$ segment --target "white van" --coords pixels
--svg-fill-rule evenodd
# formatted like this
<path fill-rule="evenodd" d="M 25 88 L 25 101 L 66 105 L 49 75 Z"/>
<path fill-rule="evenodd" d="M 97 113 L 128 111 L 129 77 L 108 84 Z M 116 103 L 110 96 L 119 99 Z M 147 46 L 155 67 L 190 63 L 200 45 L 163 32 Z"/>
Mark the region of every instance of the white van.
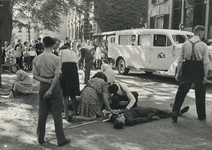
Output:
<path fill-rule="evenodd" d="M 143 70 L 147 73 L 151 73 L 155 72 L 166 75 L 171 76 L 175 76 L 177 64 L 181 49 L 182 45 L 185 41 L 189 39 L 193 36 L 192 32 L 176 30 L 162 29 L 133 29 L 127 30 L 117 31 L 115 36 L 108 37 L 108 57 L 115 60 L 115 64 L 120 74 L 127 74 L 131 68 L 140 69 L 138 70 Z"/>

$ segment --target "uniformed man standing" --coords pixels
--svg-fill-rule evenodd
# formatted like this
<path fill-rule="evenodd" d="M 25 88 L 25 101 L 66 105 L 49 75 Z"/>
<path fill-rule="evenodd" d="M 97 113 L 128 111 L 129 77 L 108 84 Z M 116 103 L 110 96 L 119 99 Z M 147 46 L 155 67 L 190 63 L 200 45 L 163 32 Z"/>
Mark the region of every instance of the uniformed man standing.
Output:
<path fill-rule="evenodd" d="M 173 122 L 177 122 L 179 111 L 184 101 L 185 97 L 189 91 L 193 82 L 195 84 L 195 86 L 196 108 L 199 121 L 200 120 L 206 120 L 205 101 L 206 87 L 207 77 L 209 65 L 208 53 L 208 49 L 207 45 L 203 42 L 201 40 L 204 36 L 205 29 L 204 26 L 198 25 L 194 27 L 194 36 L 189 40 L 183 44 L 182 49 L 179 60 L 177 71 L 176 80 L 180 82 L 173 107 L 172 110 L 174 115 L 172 117 Z M 180 73 L 182 70 L 182 74 L 180 78 Z"/>

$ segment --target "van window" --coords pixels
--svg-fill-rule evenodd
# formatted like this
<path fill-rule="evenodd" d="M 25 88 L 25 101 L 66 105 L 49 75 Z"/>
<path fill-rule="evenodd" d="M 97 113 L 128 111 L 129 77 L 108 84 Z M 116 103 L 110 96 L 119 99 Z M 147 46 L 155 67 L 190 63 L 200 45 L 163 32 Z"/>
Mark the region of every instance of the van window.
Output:
<path fill-rule="evenodd" d="M 150 34 L 146 34 L 146 36 L 144 33 L 143 35 L 139 35 L 138 38 L 138 45 L 141 46 L 147 46 L 145 47 L 150 46 L 151 46 L 151 43 L 152 39 Z"/>
<path fill-rule="evenodd" d="M 112 37 L 111 39 L 111 43 L 115 43 L 115 37 Z"/>
<path fill-rule="evenodd" d="M 175 43 L 178 44 L 183 43 L 188 39 L 183 35 L 172 35 L 172 37 Z"/>
<path fill-rule="evenodd" d="M 136 43 L 136 35 L 120 35 L 119 38 L 119 45 L 135 45 Z"/>
<path fill-rule="evenodd" d="M 171 46 L 172 44 L 169 38 L 165 35 L 156 34 L 155 36 L 154 34 L 154 46 L 161 46 L 162 47 Z"/>

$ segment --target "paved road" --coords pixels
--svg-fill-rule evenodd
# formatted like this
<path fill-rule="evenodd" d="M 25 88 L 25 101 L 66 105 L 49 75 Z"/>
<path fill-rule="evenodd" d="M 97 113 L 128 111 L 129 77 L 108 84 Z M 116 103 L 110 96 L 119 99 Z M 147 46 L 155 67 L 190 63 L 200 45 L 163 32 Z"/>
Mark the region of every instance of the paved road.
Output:
<path fill-rule="evenodd" d="M 124 129 L 118 130 L 114 129 L 112 124 L 108 122 L 102 122 L 103 118 L 99 118 L 96 123 L 78 127 L 70 128 L 74 125 L 64 121 L 64 129 L 67 137 L 71 138 L 71 144 L 60 148 L 66 150 L 70 149 L 79 150 L 157 150 L 174 150 L 178 149 L 187 150 L 211 150 L 212 144 L 212 131 L 212 121 L 211 117 L 212 111 L 211 107 L 212 103 L 212 91 L 211 85 L 207 85 L 207 103 L 206 101 L 207 109 L 207 121 L 199 121 L 196 114 L 194 96 L 194 91 L 191 89 L 185 101 L 184 106 L 189 105 L 190 109 L 188 113 L 178 119 L 178 123 L 174 123 L 169 119 L 163 119 L 130 127 L 125 125 Z M 17 97 L 16 99 L 8 100 L 4 100 L 0 99 L 0 145 L 0 149 L 16 149 L 20 150 L 35 149 L 59 149 L 56 145 L 53 123 L 51 115 L 49 115 L 46 133 L 46 139 L 50 143 L 43 147 L 39 146 L 36 141 L 35 130 L 36 132 L 37 110 L 37 94 L 26 97 Z M 127 84 L 131 90 L 139 92 L 139 105 L 145 107 L 151 107 L 170 110 L 170 104 L 173 103 L 178 83 L 172 78 L 163 77 L 155 75 L 150 76 L 143 73 L 131 72 L 126 76 L 119 75 L 116 71 L 117 75 L 116 80 Z M 22 115 L 24 115 L 24 119 L 16 119 Z M 82 88 L 85 85 L 81 85 Z"/>

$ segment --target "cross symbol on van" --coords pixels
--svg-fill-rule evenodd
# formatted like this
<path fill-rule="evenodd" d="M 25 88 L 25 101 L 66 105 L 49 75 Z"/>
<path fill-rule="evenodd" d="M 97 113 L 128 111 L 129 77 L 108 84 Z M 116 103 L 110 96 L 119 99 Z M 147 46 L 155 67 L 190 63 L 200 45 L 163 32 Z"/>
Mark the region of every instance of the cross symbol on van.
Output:
<path fill-rule="evenodd" d="M 161 53 L 158 54 L 158 58 L 165 58 L 165 54 L 161 52 Z"/>

